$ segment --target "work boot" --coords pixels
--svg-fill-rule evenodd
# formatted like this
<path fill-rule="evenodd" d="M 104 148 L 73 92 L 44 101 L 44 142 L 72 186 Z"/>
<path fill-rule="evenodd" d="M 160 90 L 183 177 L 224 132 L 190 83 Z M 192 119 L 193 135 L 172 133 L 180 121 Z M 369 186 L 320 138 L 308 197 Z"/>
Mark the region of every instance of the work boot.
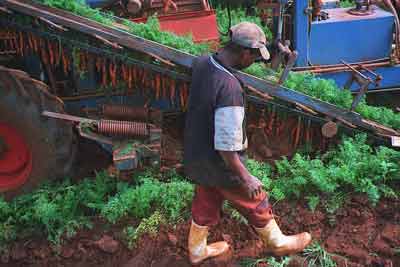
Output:
<path fill-rule="evenodd" d="M 271 219 L 265 227 L 261 228 L 255 228 L 258 233 L 266 246 L 267 252 L 270 252 L 277 256 L 280 256 L 294 254 L 303 251 L 305 247 L 309 245 L 311 241 L 311 236 L 308 232 L 304 232 L 296 235 L 287 236 L 282 233 L 279 227 L 274 219 Z"/>
<path fill-rule="evenodd" d="M 224 253 L 229 250 L 229 245 L 224 241 L 213 243 L 207 246 L 208 226 L 203 226 L 197 225 L 193 220 L 192 222 L 189 235 L 188 243 L 189 253 L 189 258 L 192 264 L 196 265 L 208 258 L 213 257 L 220 255 Z"/>

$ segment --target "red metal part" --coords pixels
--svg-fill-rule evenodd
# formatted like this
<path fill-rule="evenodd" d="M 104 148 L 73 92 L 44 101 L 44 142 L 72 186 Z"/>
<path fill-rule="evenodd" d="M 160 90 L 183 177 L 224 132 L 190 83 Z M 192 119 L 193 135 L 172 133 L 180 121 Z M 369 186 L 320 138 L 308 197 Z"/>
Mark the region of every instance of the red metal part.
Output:
<path fill-rule="evenodd" d="M 24 138 L 22 137 L 16 129 L 9 125 L 5 123 L 0 123 L 0 137 L 3 141 L 5 145 L 5 149 L 3 151 L 0 155 L 0 192 L 2 192 L 17 188 L 24 184 L 28 178 L 31 172 L 32 168 L 32 154 L 30 149 Z"/>
<path fill-rule="evenodd" d="M 157 17 L 160 23 L 160 28 L 165 31 L 169 31 L 182 36 L 191 34 L 194 42 L 198 43 L 203 42 L 218 43 L 219 37 L 215 11 L 213 10 L 205 10 L 201 11 L 191 11 L 174 14 L 166 15 L 161 15 Z M 147 18 L 139 18 L 135 19 L 131 20 L 138 23 L 146 22 Z"/>

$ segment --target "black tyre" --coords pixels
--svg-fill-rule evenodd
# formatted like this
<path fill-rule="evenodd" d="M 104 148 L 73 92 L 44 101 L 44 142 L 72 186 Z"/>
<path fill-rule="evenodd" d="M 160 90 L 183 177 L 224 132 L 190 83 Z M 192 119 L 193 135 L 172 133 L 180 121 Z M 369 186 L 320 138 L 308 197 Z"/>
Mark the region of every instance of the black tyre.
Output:
<path fill-rule="evenodd" d="M 0 66 L 0 193 L 7 198 L 23 193 L 28 192 L 34 188 L 42 181 L 46 179 L 52 179 L 64 177 L 71 174 L 75 160 L 76 152 L 76 137 L 73 131 L 72 125 L 67 122 L 42 116 L 41 111 L 45 110 L 62 113 L 64 110 L 62 100 L 49 93 L 47 85 L 30 77 L 24 72 Z"/>

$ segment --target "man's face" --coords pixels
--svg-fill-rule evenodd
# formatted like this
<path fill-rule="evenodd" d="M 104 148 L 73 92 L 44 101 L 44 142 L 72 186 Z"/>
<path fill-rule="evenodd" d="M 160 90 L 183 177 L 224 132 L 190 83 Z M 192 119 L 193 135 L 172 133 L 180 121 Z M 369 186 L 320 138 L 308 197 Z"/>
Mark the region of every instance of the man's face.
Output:
<path fill-rule="evenodd" d="M 261 57 L 261 55 L 258 49 L 244 49 L 241 51 L 240 60 L 240 61 L 237 67 L 239 69 L 244 69 L 248 67 L 254 63 L 255 61 Z"/>

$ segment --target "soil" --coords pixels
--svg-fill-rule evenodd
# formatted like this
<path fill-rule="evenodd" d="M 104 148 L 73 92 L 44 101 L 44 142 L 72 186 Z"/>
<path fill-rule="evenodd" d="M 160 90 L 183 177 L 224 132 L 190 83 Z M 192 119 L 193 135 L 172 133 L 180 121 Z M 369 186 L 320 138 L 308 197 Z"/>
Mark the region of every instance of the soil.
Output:
<path fill-rule="evenodd" d="M 330 216 L 321 208 L 311 213 L 305 201 L 282 201 L 274 205 L 275 218 L 285 234 L 292 234 L 308 230 L 312 235 L 314 240 L 319 242 L 332 256 L 338 267 L 360 267 L 364 266 L 379 267 L 391 267 L 400 266 L 400 200 L 382 200 L 373 208 L 365 196 L 354 195 L 337 211 L 335 216 Z M 64 240 L 62 246 L 58 248 L 53 246 L 43 237 L 21 240 L 11 245 L 9 251 L 0 256 L 0 266 L 65 266 L 84 267 L 97 266 L 150 267 L 191 267 L 187 255 L 187 237 L 190 225 L 190 219 L 173 227 L 162 226 L 157 236 L 142 236 L 136 247 L 130 250 L 123 241 L 122 229 L 129 223 L 136 226 L 138 222 L 129 218 L 117 225 L 112 226 L 99 218 L 94 218 L 94 227 L 90 230 L 82 230 L 73 238 Z M 214 228 L 210 229 L 209 242 L 224 240 L 230 244 L 231 250 L 224 255 L 204 262 L 200 267 L 211 267 L 240 266 L 240 260 L 247 258 L 262 258 L 271 256 L 263 252 L 263 246 L 253 229 L 247 225 L 237 221 L 224 214 L 219 224 Z M 80 164 L 77 168 L 77 179 L 92 176 L 94 171 L 106 168 L 110 162 L 110 158 L 95 143 L 84 141 L 81 145 Z M 292 257 L 291 266 L 307 266 L 308 259 L 301 254 Z M 177 164 L 181 155 L 176 148 L 173 153 L 165 153 L 170 158 L 163 158 L 172 164 Z M 166 140 L 167 144 L 176 147 L 179 143 L 170 143 Z M 259 267 L 268 265 L 259 263 Z M 180 135 L 170 133 L 171 136 Z M 255 138 L 254 134 L 249 138 Z"/>
<path fill-rule="evenodd" d="M 328 217 L 323 210 L 317 210 L 313 213 L 307 207 L 305 202 L 286 202 L 277 203 L 274 208 L 276 219 L 283 232 L 287 234 L 292 234 L 303 231 L 310 231 L 315 241 L 319 241 L 327 251 L 334 254 L 333 258 L 338 266 L 359 267 L 364 266 L 389 267 L 400 266 L 400 256 L 398 250 L 400 246 L 400 201 L 386 200 L 381 201 L 375 208 L 369 205 L 367 199 L 361 196 L 354 196 L 339 210 L 334 218 Z M 111 227 L 105 222 L 97 218 L 93 229 L 79 232 L 73 239 L 65 240 L 61 248 L 55 248 L 42 238 L 30 240 L 22 240 L 12 245 L 8 253 L 1 255 L 1 266 L 109 266 L 142 267 L 148 266 L 169 267 L 178 266 L 182 267 L 191 266 L 187 259 L 187 239 L 190 223 L 190 219 L 178 225 L 174 229 L 163 226 L 156 237 L 146 236 L 142 237 L 136 248 L 129 250 L 122 240 L 122 229 L 126 222 Z M 237 222 L 225 214 L 218 225 L 210 231 L 209 242 L 225 240 L 232 246 L 230 252 L 220 257 L 205 262 L 199 267 L 239 266 L 240 259 L 247 258 L 258 258 L 271 256 L 263 253 L 262 244 L 253 230 L 246 224 Z M 291 266 L 307 266 L 307 259 L 300 254 L 292 259 Z"/>

